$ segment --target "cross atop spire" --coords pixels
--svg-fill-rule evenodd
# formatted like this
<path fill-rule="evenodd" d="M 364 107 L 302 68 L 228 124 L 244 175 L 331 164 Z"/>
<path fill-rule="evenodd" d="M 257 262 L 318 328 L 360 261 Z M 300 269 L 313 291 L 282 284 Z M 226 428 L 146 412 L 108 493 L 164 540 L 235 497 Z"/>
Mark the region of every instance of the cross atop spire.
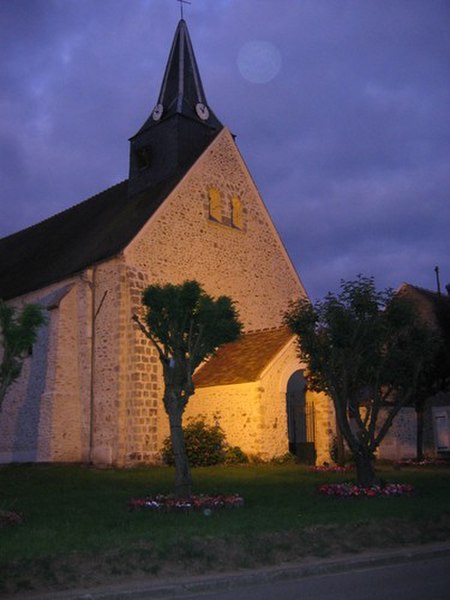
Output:
<path fill-rule="evenodd" d="M 185 19 L 184 18 L 183 11 L 183 4 L 190 4 L 192 3 L 187 0 L 178 0 L 176 1 L 180 3 L 181 20 Z"/>

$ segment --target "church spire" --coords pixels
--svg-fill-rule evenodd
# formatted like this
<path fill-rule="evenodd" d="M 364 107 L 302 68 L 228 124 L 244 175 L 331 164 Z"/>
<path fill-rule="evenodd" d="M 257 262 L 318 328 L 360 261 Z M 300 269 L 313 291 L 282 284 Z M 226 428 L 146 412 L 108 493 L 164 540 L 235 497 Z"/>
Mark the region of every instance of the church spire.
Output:
<path fill-rule="evenodd" d="M 131 138 L 130 175 L 130 189 L 133 194 L 172 175 L 181 168 L 189 166 L 209 144 L 223 126 L 208 105 L 188 30 L 185 20 L 181 18 L 177 27 L 170 52 L 157 102 L 150 115 L 136 135 Z"/>
<path fill-rule="evenodd" d="M 151 116 L 155 119 L 165 118 L 176 113 L 202 122 L 210 126 L 215 126 L 220 123 L 208 107 L 202 83 L 187 26 L 185 20 L 180 20 L 174 37 L 157 104 Z"/>

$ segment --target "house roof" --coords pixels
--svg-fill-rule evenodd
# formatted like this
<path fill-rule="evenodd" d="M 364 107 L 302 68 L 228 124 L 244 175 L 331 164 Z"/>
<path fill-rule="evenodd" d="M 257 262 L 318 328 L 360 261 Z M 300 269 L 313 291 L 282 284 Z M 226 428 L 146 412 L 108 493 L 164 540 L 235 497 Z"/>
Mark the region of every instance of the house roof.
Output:
<path fill-rule="evenodd" d="M 0 297 L 6 300 L 40 288 L 68 277 L 95 263 L 118 254 L 138 232 L 170 193 L 183 175 L 178 172 L 175 176 L 132 197 L 127 197 L 128 181 L 124 181 L 87 200 L 44 221 L 0 240 Z"/>
<path fill-rule="evenodd" d="M 217 354 L 198 369 L 194 376 L 194 383 L 197 388 L 257 381 L 267 366 L 294 336 L 285 326 L 274 329 L 270 329 L 251 332 L 242 335 L 239 340 L 225 345 L 219 348 Z"/>
<path fill-rule="evenodd" d="M 450 335 L 450 295 L 435 292 L 430 290 L 404 283 L 399 289 L 399 293 L 414 300 L 423 318 L 443 331 L 446 335 Z"/>

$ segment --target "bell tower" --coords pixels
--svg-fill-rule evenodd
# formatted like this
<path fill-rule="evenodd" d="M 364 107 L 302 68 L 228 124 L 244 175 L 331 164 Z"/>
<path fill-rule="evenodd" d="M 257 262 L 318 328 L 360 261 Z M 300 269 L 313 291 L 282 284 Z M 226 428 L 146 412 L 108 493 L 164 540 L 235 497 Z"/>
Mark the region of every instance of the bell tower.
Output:
<path fill-rule="evenodd" d="M 186 23 L 182 18 L 178 24 L 170 52 L 157 102 L 150 115 L 140 129 L 130 140 L 129 195 L 134 195 L 169 179 L 181 177 L 207 147 L 223 127 L 209 106 L 207 102 Z"/>

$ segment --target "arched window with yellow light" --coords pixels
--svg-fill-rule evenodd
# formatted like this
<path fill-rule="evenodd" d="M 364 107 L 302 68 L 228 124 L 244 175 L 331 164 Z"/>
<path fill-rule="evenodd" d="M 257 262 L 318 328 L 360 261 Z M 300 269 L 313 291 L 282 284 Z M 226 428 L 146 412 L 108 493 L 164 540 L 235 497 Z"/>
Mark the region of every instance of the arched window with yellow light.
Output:
<path fill-rule="evenodd" d="M 208 192 L 209 198 L 209 218 L 219 222 L 223 221 L 222 220 L 222 208 L 221 193 L 219 189 L 215 188 L 210 188 Z"/>
<path fill-rule="evenodd" d="M 241 229 L 243 228 L 243 213 L 242 202 L 238 196 L 233 196 L 231 200 L 231 220 L 232 226 Z"/>

